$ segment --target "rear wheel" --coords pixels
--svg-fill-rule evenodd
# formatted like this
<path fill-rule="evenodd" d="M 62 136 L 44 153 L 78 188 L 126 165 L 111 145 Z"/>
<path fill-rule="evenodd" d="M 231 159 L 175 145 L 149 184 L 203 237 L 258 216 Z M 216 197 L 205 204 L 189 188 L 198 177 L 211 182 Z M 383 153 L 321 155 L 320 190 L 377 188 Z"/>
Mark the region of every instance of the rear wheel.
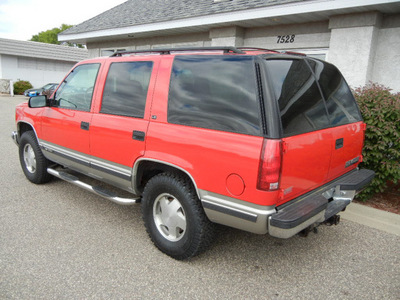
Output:
<path fill-rule="evenodd" d="M 23 133 L 20 140 L 19 149 L 19 153 L 20 163 L 24 173 L 27 178 L 32 182 L 37 184 L 46 183 L 51 179 L 51 175 L 47 173 L 47 169 L 49 162 L 44 156 L 39 146 L 35 135 L 33 131 L 28 131 Z"/>
<path fill-rule="evenodd" d="M 162 173 L 152 178 L 147 184 L 143 194 L 142 209 L 143 219 L 148 233 L 155 246 L 168 255 L 176 259 L 181 260 L 189 258 L 199 254 L 208 248 L 212 240 L 214 230 L 214 226 L 207 218 L 199 200 L 190 181 L 178 175 L 170 173 Z"/>

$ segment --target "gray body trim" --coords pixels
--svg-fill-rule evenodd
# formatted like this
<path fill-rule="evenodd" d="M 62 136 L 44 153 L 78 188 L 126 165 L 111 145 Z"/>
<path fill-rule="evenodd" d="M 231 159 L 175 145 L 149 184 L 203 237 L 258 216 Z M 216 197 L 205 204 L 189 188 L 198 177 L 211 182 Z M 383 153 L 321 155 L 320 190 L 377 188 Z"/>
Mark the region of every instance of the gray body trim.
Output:
<path fill-rule="evenodd" d="M 210 192 L 204 190 L 200 190 L 200 197 L 207 217 L 213 222 L 251 232 L 258 234 L 266 234 L 268 231 L 268 219 L 270 215 L 276 213 L 275 206 L 264 206 L 258 205 L 244 201 Z"/>
<path fill-rule="evenodd" d="M 114 163 L 89 155 L 53 144 L 43 140 L 39 140 L 39 144 L 46 158 L 59 164 L 88 176 L 105 182 L 127 191 L 133 192 L 132 183 L 132 168 L 115 163 Z"/>

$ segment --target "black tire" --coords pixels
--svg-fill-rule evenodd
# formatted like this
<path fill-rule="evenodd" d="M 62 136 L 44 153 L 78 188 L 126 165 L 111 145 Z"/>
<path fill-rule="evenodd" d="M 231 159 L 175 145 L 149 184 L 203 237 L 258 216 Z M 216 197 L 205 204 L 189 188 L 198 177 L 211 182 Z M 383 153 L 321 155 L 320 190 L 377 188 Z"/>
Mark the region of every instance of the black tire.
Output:
<path fill-rule="evenodd" d="M 47 168 L 49 164 L 49 162 L 44 156 L 39 146 L 35 135 L 33 131 L 28 131 L 22 134 L 19 145 L 19 153 L 20 163 L 23 171 L 28 180 L 36 184 L 40 184 L 45 183 L 51 180 L 52 176 L 47 172 Z"/>
<path fill-rule="evenodd" d="M 146 229 L 152 241 L 159 250 L 177 260 L 183 260 L 197 255 L 205 251 L 210 245 L 212 241 L 214 233 L 214 224 L 209 221 L 205 214 L 201 204 L 190 181 L 178 175 L 170 173 L 162 173 L 152 177 L 146 185 L 143 193 L 142 206 L 142 214 Z"/>

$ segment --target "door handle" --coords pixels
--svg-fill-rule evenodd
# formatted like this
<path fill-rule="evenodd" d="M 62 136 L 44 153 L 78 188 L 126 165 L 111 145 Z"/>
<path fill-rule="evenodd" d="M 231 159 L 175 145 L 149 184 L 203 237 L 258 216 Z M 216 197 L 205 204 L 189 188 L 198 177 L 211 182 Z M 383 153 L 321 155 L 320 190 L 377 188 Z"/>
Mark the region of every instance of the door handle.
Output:
<path fill-rule="evenodd" d="M 342 138 L 338 139 L 337 139 L 335 143 L 335 149 L 339 149 L 343 147 L 344 143 L 344 139 Z"/>
<path fill-rule="evenodd" d="M 143 141 L 145 140 L 145 132 L 141 131 L 138 131 L 134 130 L 132 136 L 132 137 L 134 140 Z"/>
<path fill-rule="evenodd" d="M 80 128 L 84 130 L 89 130 L 90 124 L 87 122 L 83 122 L 82 120 Z"/>

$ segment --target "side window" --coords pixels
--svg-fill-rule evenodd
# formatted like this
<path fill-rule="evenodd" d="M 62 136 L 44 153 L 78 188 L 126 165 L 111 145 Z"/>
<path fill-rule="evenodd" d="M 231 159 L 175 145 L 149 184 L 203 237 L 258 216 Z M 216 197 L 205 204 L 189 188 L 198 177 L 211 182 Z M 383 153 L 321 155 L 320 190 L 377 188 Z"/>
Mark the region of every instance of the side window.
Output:
<path fill-rule="evenodd" d="M 111 64 L 107 77 L 102 100 L 101 113 L 134 117 L 143 118 L 144 114 L 148 88 L 150 80 L 153 64 L 152 62 L 119 62 Z"/>
<path fill-rule="evenodd" d="M 325 105 L 314 76 L 306 62 L 303 60 L 267 60 L 266 62 L 272 84 L 272 88 L 279 105 L 284 136 L 288 136 L 317 130 L 329 127 L 329 120 L 327 114 Z"/>
<path fill-rule="evenodd" d="M 100 65 L 101 64 L 87 64 L 83 65 L 79 65 L 71 72 L 60 86 L 56 93 L 53 105 L 58 107 L 78 110 L 89 111 L 90 109 L 92 98 L 95 83 Z"/>
<path fill-rule="evenodd" d="M 257 100 L 255 68 L 253 58 L 248 56 L 233 57 L 225 56 L 176 56 L 174 62 L 171 77 L 168 108 L 168 122 L 177 124 L 211 129 L 253 135 L 261 135 L 258 98 Z"/>
<path fill-rule="evenodd" d="M 352 93 L 344 79 L 336 67 L 332 65 L 318 61 L 315 61 L 315 72 L 324 97 L 326 101 L 327 107 L 329 114 L 331 125 L 336 126 L 352 123 L 361 120 L 361 116 Z"/>

